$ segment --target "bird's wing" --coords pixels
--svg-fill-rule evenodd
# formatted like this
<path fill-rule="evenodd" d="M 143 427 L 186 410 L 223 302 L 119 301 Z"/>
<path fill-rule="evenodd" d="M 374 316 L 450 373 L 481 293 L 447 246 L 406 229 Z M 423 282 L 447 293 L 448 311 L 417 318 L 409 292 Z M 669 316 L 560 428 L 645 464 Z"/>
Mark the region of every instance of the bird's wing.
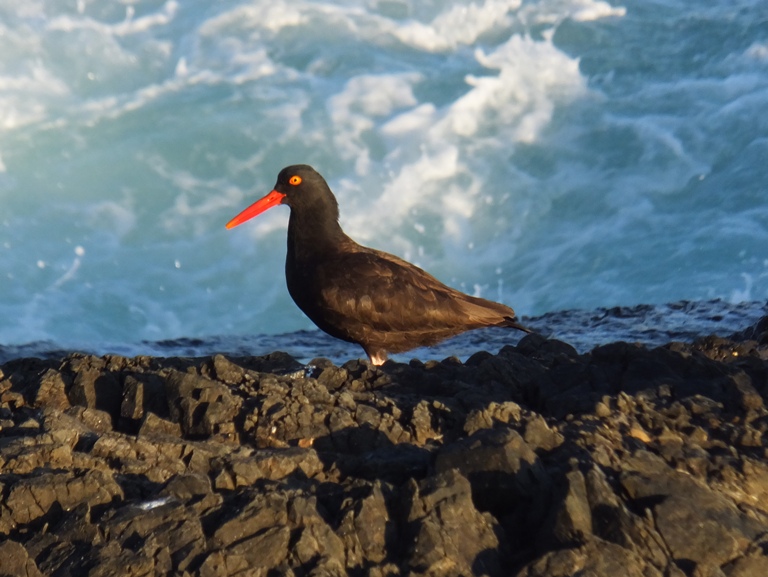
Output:
<path fill-rule="evenodd" d="M 329 313 L 351 318 L 376 330 L 387 331 L 400 331 L 442 329 L 452 326 L 485 326 L 503 322 L 506 317 L 514 317 L 514 311 L 504 305 L 466 295 L 445 285 L 423 270 L 392 255 L 362 248 L 358 251 L 342 254 L 332 267 L 320 267 L 318 273 L 322 276 L 320 301 Z"/>

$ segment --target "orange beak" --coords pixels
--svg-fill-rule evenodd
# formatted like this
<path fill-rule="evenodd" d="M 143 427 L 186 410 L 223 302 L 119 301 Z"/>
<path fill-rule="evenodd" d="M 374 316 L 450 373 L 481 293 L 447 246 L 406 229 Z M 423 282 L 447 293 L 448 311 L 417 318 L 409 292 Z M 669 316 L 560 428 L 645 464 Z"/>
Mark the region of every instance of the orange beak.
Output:
<path fill-rule="evenodd" d="M 245 209 L 227 223 L 225 228 L 230 229 L 243 223 L 273 207 L 281 204 L 286 195 L 273 189 L 271 192 Z"/>

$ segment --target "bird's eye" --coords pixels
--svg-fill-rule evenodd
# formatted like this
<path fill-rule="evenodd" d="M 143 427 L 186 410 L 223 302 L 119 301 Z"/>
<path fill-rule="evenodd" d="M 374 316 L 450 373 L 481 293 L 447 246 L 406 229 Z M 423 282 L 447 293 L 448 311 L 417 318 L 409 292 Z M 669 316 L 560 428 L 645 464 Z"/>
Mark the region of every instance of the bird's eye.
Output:
<path fill-rule="evenodd" d="M 302 183 L 302 178 L 299 176 L 295 175 L 288 180 L 289 184 L 296 186 Z"/>

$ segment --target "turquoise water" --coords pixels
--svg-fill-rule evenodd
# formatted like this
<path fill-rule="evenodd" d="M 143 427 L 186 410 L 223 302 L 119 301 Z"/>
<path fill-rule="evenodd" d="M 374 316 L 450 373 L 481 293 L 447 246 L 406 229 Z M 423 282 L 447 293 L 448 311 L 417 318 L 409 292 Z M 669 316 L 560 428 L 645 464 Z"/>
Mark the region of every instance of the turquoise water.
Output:
<path fill-rule="evenodd" d="M 0 1 L 0 345 L 47 341 L 63 347 L 99 348 L 166 339 L 286 333 L 313 327 L 286 294 L 283 271 L 287 209 L 281 206 L 230 232 L 223 229 L 227 219 L 270 190 L 281 167 L 298 162 L 313 164 L 326 177 L 340 200 L 342 225 L 356 240 L 414 261 L 454 287 L 512 305 L 521 315 L 538 316 L 551 311 L 719 298 L 733 303 L 768 299 L 768 3 L 763 1 L 655 2 L 600 2 L 592 0 L 380 1 L 137 1 L 127 2 Z"/>

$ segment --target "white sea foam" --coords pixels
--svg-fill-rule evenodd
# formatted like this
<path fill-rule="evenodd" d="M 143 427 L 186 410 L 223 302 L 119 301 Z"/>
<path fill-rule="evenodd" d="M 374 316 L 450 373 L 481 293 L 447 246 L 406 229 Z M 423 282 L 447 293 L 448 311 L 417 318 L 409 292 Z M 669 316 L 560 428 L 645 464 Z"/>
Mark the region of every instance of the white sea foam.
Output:
<path fill-rule="evenodd" d="M 521 0 L 490 0 L 482 3 L 459 3 L 438 14 L 434 19 L 427 23 L 411 21 L 395 29 L 395 35 L 402 41 L 416 48 L 432 52 L 438 52 L 450 50 L 462 45 L 471 45 L 482 35 L 496 29 L 502 29 L 509 25 L 511 12 L 519 8 L 521 4 Z"/>
<path fill-rule="evenodd" d="M 606 2 L 595 2 L 591 0 L 583 0 L 585 1 L 575 3 L 575 9 L 571 16 L 575 21 L 584 22 L 613 17 L 624 17 L 626 14 L 626 7 L 613 6 Z"/>
<path fill-rule="evenodd" d="M 744 54 L 747 58 L 765 63 L 768 63 L 768 43 L 764 42 L 756 42 L 751 44 Z"/>
<path fill-rule="evenodd" d="M 111 25 L 89 17 L 85 17 L 85 10 L 78 10 L 79 17 L 64 15 L 52 18 L 47 22 L 47 29 L 53 31 L 71 32 L 81 30 L 88 30 L 95 31 L 107 37 L 132 35 L 140 33 L 145 33 L 156 27 L 166 26 L 174 19 L 179 9 L 179 3 L 175 0 L 168 0 L 163 5 L 160 10 L 135 19 L 135 8 L 129 5 L 125 7 L 125 17 L 123 21 Z"/>
<path fill-rule="evenodd" d="M 586 95 L 586 87 L 576 62 L 554 48 L 550 42 L 538 42 L 526 37 L 514 36 L 492 52 L 476 51 L 475 58 L 488 72 L 487 76 L 469 76 L 467 93 L 440 110 L 431 104 L 418 104 L 389 120 L 380 129 L 387 140 L 388 151 L 386 157 L 391 175 L 371 209 L 345 221 L 354 233 L 364 238 L 379 236 L 407 218 L 416 207 L 437 206 L 444 221 L 441 234 L 443 241 L 453 247 L 467 244 L 473 233 L 469 223 L 475 211 L 477 196 L 481 190 L 498 191 L 498 183 L 486 182 L 486 155 L 497 154 L 500 147 L 508 147 L 516 142 L 533 142 L 549 122 L 556 104 L 570 101 Z M 370 212 L 383 216 L 372 223 L 366 217 Z M 410 95 L 413 89 L 407 84 L 400 93 Z"/>

